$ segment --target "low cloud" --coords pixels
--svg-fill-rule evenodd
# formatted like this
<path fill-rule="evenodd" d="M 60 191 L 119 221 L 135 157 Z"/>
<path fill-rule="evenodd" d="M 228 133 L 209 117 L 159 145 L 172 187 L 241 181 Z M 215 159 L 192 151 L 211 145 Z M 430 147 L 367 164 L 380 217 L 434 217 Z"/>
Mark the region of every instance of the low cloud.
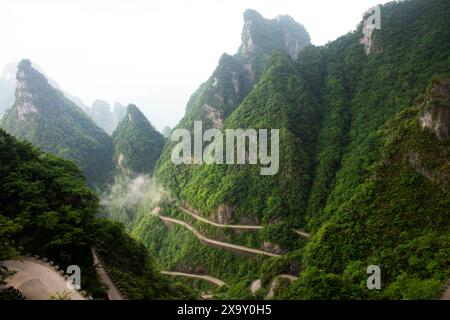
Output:
<path fill-rule="evenodd" d="M 140 175 L 133 178 L 124 177 L 118 178 L 115 182 L 101 198 L 101 204 L 106 214 L 111 218 L 124 223 L 127 225 L 131 222 L 136 214 L 138 209 L 149 210 L 152 208 L 163 199 L 169 195 L 167 191 L 153 179 L 147 175 Z"/>

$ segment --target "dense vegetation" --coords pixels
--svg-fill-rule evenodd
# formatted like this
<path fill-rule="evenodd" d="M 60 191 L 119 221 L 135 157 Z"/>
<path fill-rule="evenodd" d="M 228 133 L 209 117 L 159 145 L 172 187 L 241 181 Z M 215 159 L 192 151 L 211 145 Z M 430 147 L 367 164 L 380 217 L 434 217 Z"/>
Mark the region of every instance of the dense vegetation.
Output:
<path fill-rule="evenodd" d="M 153 184 L 151 176 L 157 160 L 160 156 L 165 140 L 164 136 L 155 129 L 140 110 L 134 105 L 128 105 L 126 115 L 112 135 L 115 148 L 114 160 L 116 166 L 114 174 L 114 183 L 107 189 L 102 198 L 102 202 L 105 214 L 112 219 L 123 223 L 130 229 L 134 219 L 136 208 L 143 199 L 150 197 L 156 201 L 160 197 L 156 195 L 162 192 Z"/>
<path fill-rule="evenodd" d="M 2 184 L 0 216 L 0 261 L 28 250 L 50 257 L 64 265 L 82 257 L 87 270 L 93 270 L 89 251 L 94 245 L 130 297 L 141 299 L 158 298 L 194 298 L 183 285 L 173 286 L 155 272 L 155 268 L 215 276 L 229 285 L 218 289 L 196 280 L 183 282 L 196 286 L 199 292 L 214 290 L 217 298 L 263 298 L 273 278 L 285 273 L 300 276 L 293 284 L 281 283 L 287 289 L 275 291 L 275 298 L 301 299 L 434 299 L 450 276 L 450 199 L 449 195 L 450 121 L 450 2 L 446 0 L 412 0 L 381 5 L 382 29 L 373 31 L 371 51 L 365 51 L 361 42 L 363 26 L 322 47 L 308 46 L 297 55 L 297 49 L 310 42 L 303 27 L 286 17 L 267 21 L 254 11 L 246 11 L 241 49 L 233 56 L 224 54 L 212 76 L 194 93 L 188 103 L 185 116 L 177 127 L 192 131 L 194 121 L 203 120 L 203 129 L 280 129 L 280 170 L 275 176 L 260 176 L 260 165 L 174 165 L 170 158 L 174 142 L 167 141 L 159 157 L 164 140 L 135 106 L 128 106 L 127 115 L 113 134 L 119 186 L 110 196 L 119 204 L 115 219 L 126 223 L 134 238 L 130 237 L 121 224 L 93 218 L 98 209 L 98 198 L 84 186 L 83 177 L 73 163 L 40 152 L 0 131 L 0 180 Z M 108 136 L 87 121 L 24 60 L 19 67 L 19 77 L 23 82 L 15 105 L 6 115 L 2 124 L 16 135 L 26 137 L 37 145 L 78 162 L 85 173 L 112 165 L 112 145 Z M 251 256 L 203 244 L 188 229 L 176 224 L 168 225 L 152 212 L 164 193 L 145 174 L 151 174 L 159 156 L 154 175 L 172 194 L 160 206 L 163 214 L 187 222 L 210 238 L 269 251 L 281 250 L 283 257 Z M 248 232 L 224 229 L 196 220 L 178 208 L 182 203 L 210 219 L 224 223 L 262 225 L 262 230 Z M 382 290 L 367 290 L 368 265 L 381 267 Z M 305 228 L 312 235 L 308 240 L 300 239 L 293 229 Z M 260 278 L 263 287 L 254 296 L 250 291 L 250 284 Z M 57 117 L 43 106 L 54 106 L 64 105 Z M 103 293 L 92 279 L 91 290 L 100 297 Z M 113 176 L 104 169 L 100 177 Z M 85 168 L 83 161 L 97 162 Z M 154 262 L 148 258 L 147 251 L 155 258 Z M 86 278 L 96 279 L 93 271 Z"/>
<path fill-rule="evenodd" d="M 230 295 L 225 292 L 223 298 L 253 298 L 249 290 L 250 282 L 258 276 L 259 264 L 268 258 L 258 256 L 254 257 L 246 255 L 241 255 L 219 248 L 215 248 L 202 244 L 190 231 L 183 227 L 175 224 L 168 226 L 163 223 L 158 217 L 150 214 L 150 212 L 141 211 L 138 217 L 132 234 L 142 240 L 147 247 L 151 255 L 157 258 L 158 267 L 163 270 L 173 270 L 190 273 L 199 274 L 205 274 L 218 278 L 227 283 L 237 296 Z M 164 210 L 165 214 L 170 215 L 174 214 Z M 169 210 L 174 209 L 165 208 Z"/>
<path fill-rule="evenodd" d="M 278 50 L 289 51 L 292 55 L 296 54 L 294 48 L 300 49 L 310 43 L 310 38 L 305 28 L 286 16 L 271 20 L 266 19 L 254 10 L 247 10 L 244 14 L 245 25 L 242 35 L 242 44 L 237 54 L 233 55 L 223 54 L 220 59 L 217 67 L 210 78 L 191 96 L 186 108 L 186 114 L 176 128 L 184 128 L 192 131 L 194 121 L 202 121 L 204 131 L 209 128 L 222 128 L 225 119 L 229 117 L 248 95 L 259 80 L 264 69 L 265 64 L 272 54 Z M 181 192 L 192 177 L 196 175 L 194 167 L 184 166 L 174 166 L 169 157 L 174 144 L 169 141 L 165 146 L 156 168 L 156 175 L 176 196 L 183 198 Z M 195 207 L 207 201 L 199 201 L 190 203 Z M 286 38 L 292 38 L 292 43 L 281 40 Z M 197 180 L 202 179 L 197 175 Z M 281 88 L 277 88 L 279 93 Z"/>
<path fill-rule="evenodd" d="M 98 197 L 85 184 L 83 175 L 74 163 L 40 151 L 32 147 L 28 142 L 20 142 L 0 129 L 0 201 L 2 205 L 0 209 L 0 262 L 27 253 L 37 254 L 55 261 L 64 269 L 69 265 L 79 265 L 82 271 L 82 287 L 95 297 L 104 298 L 104 289 L 98 280 L 90 248 L 96 247 L 107 265 L 123 285 L 129 297 L 150 299 L 159 298 L 182 298 L 191 297 L 190 292 L 179 286 L 173 286 L 166 280 L 161 278 L 153 267 L 145 248 L 124 232 L 124 227 L 119 224 L 94 217 L 100 207 Z M 7 271 L 2 267 L 0 271 L 0 282 L 3 282 Z"/>
<path fill-rule="evenodd" d="M 125 293 L 129 299 L 190 299 L 195 298 L 191 291 L 181 284 L 174 284 L 157 272 L 145 246 L 141 243 L 135 240 L 127 233 L 123 224 L 106 220 L 101 220 L 96 231 L 96 250 L 102 259 L 108 267 L 108 271 L 114 278 L 119 280 Z"/>
<path fill-rule="evenodd" d="M 319 230 L 314 239 L 307 247 L 303 261 L 305 268 L 300 280 L 286 296 L 293 298 L 375 298 L 434 299 L 442 286 L 450 276 L 450 199 L 448 195 L 449 165 L 448 161 L 450 154 L 449 141 L 441 142 L 431 132 L 423 131 L 419 124 L 419 108 L 410 108 L 402 112 L 385 128 L 383 145 L 381 146 L 382 160 L 378 161 L 371 170 L 371 176 L 355 190 L 351 199 L 343 204 Z M 383 271 L 382 280 L 385 287 L 382 291 L 373 291 L 365 290 L 365 278 L 362 269 L 372 264 L 379 265 Z M 331 281 L 326 291 L 324 281 Z"/>
<path fill-rule="evenodd" d="M 119 124 L 112 136 L 115 148 L 115 158 L 117 174 L 123 174 L 131 176 L 136 176 L 140 174 L 151 174 L 157 161 L 160 156 L 165 140 L 164 136 L 156 130 L 138 108 L 134 105 L 127 106 L 127 112 L 125 117 Z"/>
<path fill-rule="evenodd" d="M 1 230 L 0 261 L 27 252 L 47 257 L 59 263 L 63 268 L 68 265 L 75 264 L 79 265 L 83 270 L 82 285 L 91 290 L 95 290 L 99 285 L 96 279 L 90 248 L 93 244 L 94 226 L 94 214 L 98 209 L 98 198 L 85 185 L 83 176 L 73 163 L 39 151 L 33 148 L 27 143 L 18 141 L 0 129 L 0 177 L 1 187 L 0 197 L 2 205 L 0 209 Z"/>
<path fill-rule="evenodd" d="M 381 6 L 382 28 L 374 31 L 372 51 L 366 56 L 361 41 L 363 24 L 356 30 L 322 47 L 310 46 L 301 51 L 296 62 L 282 52 L 259 59 L 252 57 L 251 62 L 259 61 L 260 75 L 255 78 L 256 87 L 246 94 L 239 106 L 223 109 L 220 101 L 233 101 L 232 86 L 222 88 L 221 93 L 213 91 L 214 77 L 200 87 L 189 102 L 186 115 L 178 127 L 191 128 L 193 120 L 204 120 L 205 125 L 221 128 L 281 128 L 281 167 L 278 176 L 264 177 L 259 175 L 259 166 L 231 166 L 215 165 L 193 166 L 173 166 L 168 155 L 174 144 L 167 143 L 156 172 L 158 179 L 180 199 L 211 219 L 228 217 L 231 223 L 263 223 L 262 239 L 289 247 L 291 240 L 284 237 L 290 227 L 305 227 L 314 234 L 312 240 L 302 249 L 293 252 L 301 264 L 301 276 L 282 297 L 311 299 L 320 298 L 435 298 L 446 279 L 450 278 L 449 240 L 450 230 L 448 184 L 448 169 L 449 150 L 448 137 L 440 140 L 431 130 L 420 127 L 425 107 L 421 104 L 440 92 L 448 95 L 449 88 L 436 80 L 449 78 L 450 57 L 450 3 L 443 0 L 415 0 Z M 192 262 L 187 256 L 198 255 L 198 248 L 190 247 L 187 242 L 174 236 L 149 237 L 139 234 L 150 247 L 163 244 L 158 260 L 163 262 L 170 258 L 164 248 L 177 246 L 177 251 L 186 252 L 186 259 L 173 267 Z M 372 263 L 382 268 L 382 290 L 368 291 L 365 286 L 367 278 L 366 269 Z M 217 274 L 208 253 L 204 253 L 204 265 Z M 220 120 L 204 104 L 212 106 L 219 110 Z M 262 268 L 249 272 L 250 277 L 261 276 Z M 268 34 L 274 31 L 265 25 L 258 30 Z M 278 263 L 270 261 L 270 269 L 273 275 Z M 443 117 L 441 127 L 448 128 L 448 118 Z M 235 66 L 231 63 L 227 68 L 236 74 Z M 435 111 L 434 115 L 447 114 L 447 111 Z M 208 100 L 212 91 L 216 100 Z M 143 219 L 139 228 L 145 228 Z"/>
<path fill-rule="evenodd" d="M 112 159 L 113 153 L 113 145 L 110 137 L 101 129 L 97 127 L 81 109 L 65 97 L 62 92 L 52 87 L 44 76 L 32 67 L 30 61 L 24 60 L 18 65 L 18 88 L 16 94 L 16 100 L 12 108 L 8 109 L 1 121 L 0 125 L 4 130 L 20 139 L 25 139 L 47 152 L 51 152 L 66 159 L 72 160 L 77 163 L 87 177 L 88 184 L 93 187 L 102 189 L 112 178 L 113 163 Z"/>

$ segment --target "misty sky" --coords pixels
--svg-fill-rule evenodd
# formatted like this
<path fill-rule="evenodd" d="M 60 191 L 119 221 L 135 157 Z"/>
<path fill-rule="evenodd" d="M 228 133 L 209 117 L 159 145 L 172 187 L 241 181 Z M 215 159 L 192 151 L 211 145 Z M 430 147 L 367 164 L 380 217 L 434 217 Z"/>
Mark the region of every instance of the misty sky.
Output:
<path fill-rule="evenodd" d="M 322 45 L 354 29 L 361 19 L 363 12 L 375 4 L 388 2 L 383 0 L 219 0 L 16 0 L 0 0 L 0 67 L 27 57 L 37 64 L 66 91 L 81 98 L 88 106 L 96 99 L 104 99 L 111 103 L 118 101 L 124 104 L 136 103 L 159 130 L 166 125 L 173 127 L 183 115 L 188 98 L 202 82 L 209 78 L 223 52 L 233 54 L 238 50 L 243 22 L 242 14 L 246 8 L 255 9 L 268 19 L 280 14 L 288 14 L 306 27 L 315 45 Z"/>

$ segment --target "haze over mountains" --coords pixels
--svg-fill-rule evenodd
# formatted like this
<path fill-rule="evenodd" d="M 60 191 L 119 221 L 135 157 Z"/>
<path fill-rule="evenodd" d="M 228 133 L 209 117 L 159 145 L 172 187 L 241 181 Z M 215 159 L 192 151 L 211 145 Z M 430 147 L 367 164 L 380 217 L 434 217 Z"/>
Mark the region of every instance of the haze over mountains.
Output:
<path fill-rule="evenodd" d="M 5 113 L 1 120 L 0 125 L 6 132 L 12 134 L 21 139 L 25 139 L 40 147 L 45 151 L 54 153 L 64 158 L 75 161 L 86 175 L 88 184 L 97 189 L 103 190 L 113 181 L 114 165 L 114 148 L 113 139 L 102 129 L 97 126 L 85 112 L 62 92 L 54 82 L 35 69 L 29 60 L 22 60 L 17 67 L 15 102 Z M 117 103 L 113 114 L 106 102 L 97 101 L 90 109 L 86 108 L 93 118 L 111 134 L 119 123 L 125 116 L 125 108 Z M 162 148 L 158 147 L 154 150 L 146 149 L 150 153 L 154 152 L 157 159 Z M 144 133 L 139 137 L 143 140 L 149 137 Z M 127 125 L 123 124 L 122 130 L 126 130 Z M 11 75 L 4 79 L 12 79 Z"/>
<path fill-rule="evenodd" d="M 92 107 L 86 107 L 86 111 L 96 123 L 99 126 L 111 135 L 116 128 L 119 123 L 125 116 L 126 112 L 126 108 L 119 103 L 115 103 L 112 112 L 110 105 L 105 101 L 101 100 L 97 100 L 93 102 Z"/>
<path fill-rule="evenodd" d="M 258 165 L 242 164 L 175 165 L 170 157 L 175 143 L 159 133 L 136 105 L 110 107 L 106 101 L 97 100 L 91 107 L 82 109 L 27 60 L 22 60 L 17 67 L 15 99 L 0 121 L 0 147 L 5 150 L 0 169 L 2 201 L 22 200 L 20 210 L 10 206 L 0 209 L 0 222 L 9 227 L 0 246 L 0 258 L 8 259 L 24 249 L 69 263 L 71 254 L 78 259 L 95 246 L 128 295 L 137 299 L 212 296 L 219 299 L 437 299 L 450 278 L 450 59 L 450 2 L 445 0 L 412 0 L 380 6 L 383 28 L 374 30 L 363 19 L 357 29 L 323 46 L 312 46 L 306 28 L 287 15 L 268 20 L 252 9 L 244 12 L 240 47 L 235 55 L 223 54 L 211 75 L 191 96 L 184 116 L 176 127 L 193 132 L 195 121 L 201 121 L 204 129 L 280 129 L 280 166 L 277 175 L 262 176 Z M 381 290 L 367 290 L 367 268 L 374 265 L 382 270 Z M 174 284 L 160 274 L 159 269 L 169 278 L 180 274 L 212 278 L 217 287 L 199 280 L 178 280 L 184 285 Z M 49 234 L 55 230 L 69 239 L 80 238 L 82 243 L 71 253 L 70 243 L 58 243 Z M 88 184 L 97 194 L 85 187 L 82 176 L 75 165 L 58 157 L 73 161 L 85 175 Z M 79 234 L 65 221 L 73 216 L 78 220 Z M 3 76 L 2 88 L 10 89 L 12 76 Z M 46 155 L 15 138 L 28 141 L 52 155 Z M 21 230 L 28 230 L 39 239 L 39 247 Z M 96 276 L 92 274 L 90 291 L 96 292 Z M 111 202 L 99 208 L 99 195 Z M 32 205 L 38 196 L 44 198 L 36 208 Z M 37 168 L 45 168 L 46 174 L 37 174 Z M 96 213 L 101 214 L 100 222 L 93 218 Z M 64 222 L 62 229 L 57 226 L 58 219 Z M 60 200 L 52 207 L 52 197 Z M 12 97 L 4 94 L 2 102 Z"/>
<path fill-rule="evenodd" d="M 58 83 L 47 75 L 45 73 L 41 67 L 35 63 L 32 63 L 33 68 L 42 73 L 52 87 L 62 92 L 66 98 L 70 100 L 89 115 L 96 123 L 99 126 L 111 135 L 114 130 L 125 115 L 126 108 L 117 102 L 114 105 L 111 112 L 111 108 L 107 102 L 102 100 L 97 100 L 93 102 L 92 106 L 88 106 L 79 98 L 61 89 Z M 7 109 L 13 105 L 15 97 L 15 93 L 17 86 L 17 80 L 16 78 L 18 62 L 12 62 L 5 66 L 2 77 L 0 77 L 0 118 Z"/>
<path fill-rule="evenodd" d="M 17 86 L 17 82 L 16 75 L 19 62 L 13 62 L 6 65 L 3 71 L 3 75 L 0 79 L 0 115 L 1 117 L 7 108 L 11 107 L 14 101 L 14 94 Z M 66 97 L 73 102 L 82 109 L 85 109 L 86 107 L 83 101 L 79 98 L 68 93 L 63 91 L 56 81 L 55 81 L 45 74 L 42 68 L 38 64 L 33 63 L 33 68 L 37 70 L 45 76 L 51 86 L 63 92 Z"/>

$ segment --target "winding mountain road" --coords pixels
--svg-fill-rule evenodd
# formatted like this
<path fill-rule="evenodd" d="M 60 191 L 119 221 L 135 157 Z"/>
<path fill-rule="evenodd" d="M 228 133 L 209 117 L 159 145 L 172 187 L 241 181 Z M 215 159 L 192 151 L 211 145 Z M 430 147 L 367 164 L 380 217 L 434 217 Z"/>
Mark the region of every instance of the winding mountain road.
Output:
<path fill-rule="evenodd" d="M 215 240 L 203 236 L 199 231 L 189 224 L 183 221 L 173 218 L 161 215 L 161 209 L 158 207 L 152 211 L 152 214 L 156 215 L 162 220 L 166 222 L 178 224 L 183 226 L 192 232 L 200 241 L 225 248 L 257 254 L 275 257 L 281 256 L 282 255 L 267 252 L 262 250 L 245 247 Z M 184 212 L 188 214 L 197 220 L 204 222 L 217 227 L 223 228 L 246 229 L 248 230 L 253 229 L 262 229 L 262 226 L 238 225 L 229 225 L 216 223 L 200 216 L 183 207 L 178 207 Z M 203 279 L 219 286 L 226 285 L 222 280 L 205 275 L 199 275 L 179 272 L 161 271 L 162 274 Z M 270 284 L 266 299 L 272 298 L 275 292 L 276 287 L 278 284 L 279 279 L 287 279 L 291 282 L 299 278 L 295 276 L 287 274 L 281 274 L 274 277 Z M 254 293 L 261 287 L 261 280 L 259 279 L 252 282 L 250 290 Z M 310 236 L 308 233 L 298 230 L 293 229 L 294 232 L 306 238 Z"/>
<path fill-rule="evenodd" d="M 293 231 L 294 232 L 299 235 L 307 239 L 310 238 L 310 234 L 300 230 L 296 229 L 292 229 Z"/>
<path fill-rule="evenodd" d="M 204 275 L 192 274 L 180 272 L 162 271 L 161 270 L 161 274 L 173 276 L 179 276 L 193 278 L 202 279 L 214 284 L 220 287 L 222 286 L 226 286 L 227 284 L 219 279 L 210 276 Z"/>
<path fill-rule="evenodd" d="M 263 229 L 263 226 L 259 225 L 238 225 L 222 224 L 214 222 L 197 214 L 186 208 L 181 206 L 178 207 L 178 208 L 195 219 L 214 226 L 216 227 L 223 228 L 235 229 L 246 230 L 259 230 Z M 292 231 L 301 236 L 305 238 L 309 238 L 310 234 L 300 230 L 294 229 L 292 229 Z"/>
<path fill-rule="evenodd" d="M 270 256 L 271 257 L 279 257 L 282 255 L 272 253 L 257 249 L 250 248 L 238 245 L 232 244 L 211 239 L 206 237 L 202 235 L 199 231 L 189 224 L 183 221 L 158 214 L 157 216 L 162 220 L 167 222 L 172 223 L 178 224 L 183 226 L 192 232 L 199 240 L 208 244 L 214 245 L 219 247 L 226 248 L 253 254 Z"/>
<path fill-rule="evenodd" d="M 179 209 L 196 219 L 205 223 L 221 228 L 239 229 L 250 230 L 259 230 L 263 228 L 262 226 L 252 225 L 237 225 L 221 224 L 211 221 L 210 220 L 200 216 L 191 211 L 184 207 L 179 206 Z"/>
<path fill-rule="evenodd" d="M 284 274 L 280 274 L 282 275 L 278 275 L 273 278 L 270 285 L 269 290 L 266 296 L 266 299 L 270 299 L 274 296 L 275 290 L 278 284 L 279 279 L 287 279 L 291 282 L 296 280 L 299 278 L 297 277 L 292 275 Z"/>

